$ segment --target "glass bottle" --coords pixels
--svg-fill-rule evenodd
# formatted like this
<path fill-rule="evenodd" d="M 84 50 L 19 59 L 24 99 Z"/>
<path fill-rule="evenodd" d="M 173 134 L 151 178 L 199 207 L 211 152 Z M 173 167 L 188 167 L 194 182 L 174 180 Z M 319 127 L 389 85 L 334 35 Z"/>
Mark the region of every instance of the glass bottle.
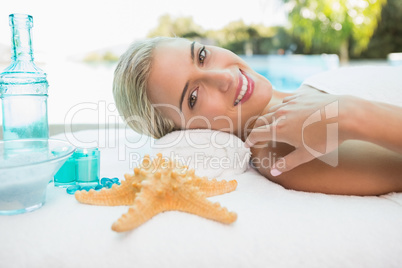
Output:
<path fill-rule="evenodd" d="M 0 75 L 0 96 L 2 100 L 3 126 L 3 140 L 30 139 L 45 139 L 49 138 L 47 105 L 48 89 L 48 84 L 45 73 L 35 65 L 33 54 L 31 36 L 31 29 L 33 26 L 33 20 L 32 16 L 23 14 L 12 14 L 8 17 L 12 32 L 12 62 Z"/>

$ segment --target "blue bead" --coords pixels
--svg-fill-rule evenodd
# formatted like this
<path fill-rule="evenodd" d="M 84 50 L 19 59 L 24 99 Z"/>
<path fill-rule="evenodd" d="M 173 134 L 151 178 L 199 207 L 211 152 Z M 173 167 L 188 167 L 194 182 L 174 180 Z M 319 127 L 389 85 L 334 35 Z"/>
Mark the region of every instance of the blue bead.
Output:
<path fill-rule="evenodd" d="M 101 185 L 106 186 L 106 183 L 109 181 L 111 181 L 111 179 L 105 177 L 101 179 Z"/>
<path fill-rule="evenodd" d="M 81 190 L 82 189 L 80 185 L 72 185 L 74 186 L 69 186 L 66 190 L 67 193 L 72 195 L 73 193 L 74 195 L 77 190 Z"/>
<path fill-rule="evenodd" d="M 115 178 L 110 179 L 115 183 L 119 182 L 119 180 L 116 176 Z"/>
<path fill-rule="evenodd" d="M 98 191 L 99 190 L 101 190 L 104 186 L 100 184 L 98 184 L 94 189 Z"/>
<path fill-rule="evenodd" d="M 92 189 L 94 189 L 94 187 L 90 186 L 86 186 L 82 187 L 82 190 L 89 191 Z"/>
<path fill-rule="evenodd" d="M 105 187 L 107 188 L 111 188 L 112 187 L 114 183 L 112 181 L 108 181 L 108 183 L 107 181 Z"/>

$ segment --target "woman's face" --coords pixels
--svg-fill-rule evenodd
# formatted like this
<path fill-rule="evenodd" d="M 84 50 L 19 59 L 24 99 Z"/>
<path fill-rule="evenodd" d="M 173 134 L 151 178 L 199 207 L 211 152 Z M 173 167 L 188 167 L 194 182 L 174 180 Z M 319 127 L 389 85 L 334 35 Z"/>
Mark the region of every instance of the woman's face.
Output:
<path fill-rule="evenodd" d="M 194 43 L 184 39 L 173 39 L 175 40 L 161 42 L 154 50 L 153 58 L 147 93 L 152 104 L 166 116 L 173 120 L 177 129 L 202 129 L 206 128 L 228 132 L 244 138 L 243 130 L 249 127 L 262 112 L 269 102 L 272 96 L 272 86 L 268 80 L 254 71 L 239 57 L 228 50 L 213 46 L 204 46 L 196 42 Z"/>

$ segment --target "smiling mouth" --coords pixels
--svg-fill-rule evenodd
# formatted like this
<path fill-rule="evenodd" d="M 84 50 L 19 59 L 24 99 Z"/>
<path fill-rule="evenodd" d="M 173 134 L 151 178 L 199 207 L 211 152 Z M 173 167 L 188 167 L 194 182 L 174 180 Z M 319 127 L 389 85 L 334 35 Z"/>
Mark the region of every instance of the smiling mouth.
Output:
<path fill-rule="evenodd" d="M 242 81 L 242 85 L 239 93 L 234 103 L 234 107 L 235 106 L 242 100 L 245 95 L 247 91 L 248 85 L 248 81 L 245 75 L 241 72 L 240 71 Z"/>

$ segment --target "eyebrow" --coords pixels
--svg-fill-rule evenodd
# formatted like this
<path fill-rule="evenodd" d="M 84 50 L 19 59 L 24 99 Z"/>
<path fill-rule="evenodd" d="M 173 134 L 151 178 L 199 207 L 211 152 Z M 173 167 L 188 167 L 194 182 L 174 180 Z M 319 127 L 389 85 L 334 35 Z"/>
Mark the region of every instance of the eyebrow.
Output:
<path fill-rule="evenodd" d="M 182 113 L 182 105 L 184 97 L 185 96 L 188 89 L 189 82 L 187 81 L 182 92 L 180 100 L 180 110 Z M 192 42 L 191 47 L 191 58 L 194 63 L 194 48 L 195 42 L 196 41 Z"/>

